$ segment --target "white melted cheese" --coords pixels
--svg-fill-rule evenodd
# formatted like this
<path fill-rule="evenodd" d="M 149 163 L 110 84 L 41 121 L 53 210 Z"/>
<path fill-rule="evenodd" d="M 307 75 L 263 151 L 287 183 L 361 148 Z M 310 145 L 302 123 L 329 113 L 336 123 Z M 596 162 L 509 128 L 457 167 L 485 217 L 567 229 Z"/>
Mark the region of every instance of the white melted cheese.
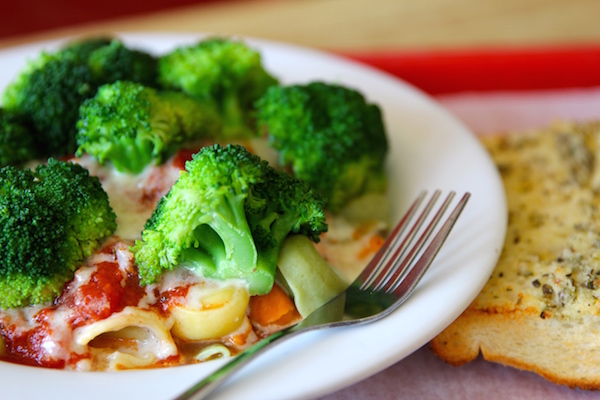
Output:
<path fill-rule="evenodd" d="M 148 166 L 144 171 L 137 175 L 121 173 L 109 165 L 104 166 L 88 154 L 73 160 L 89 170 L 90 174 L 98 177 L 109 198 L 109 202 L 117 217 L 117 230 L 114 234 L 124 239 L 140 239 L 145 222 L 152 214 L 160 198 L 166 194 L 179 177 L 181 170 L 170 163 L 159 166 Z"/>

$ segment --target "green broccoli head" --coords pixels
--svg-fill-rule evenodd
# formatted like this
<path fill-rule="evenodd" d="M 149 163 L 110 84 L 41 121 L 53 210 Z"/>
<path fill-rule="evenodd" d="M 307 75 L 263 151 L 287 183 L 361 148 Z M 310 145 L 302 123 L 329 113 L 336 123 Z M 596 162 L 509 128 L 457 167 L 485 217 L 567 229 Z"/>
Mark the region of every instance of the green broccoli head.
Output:
<path fill-rule="evenodd" d="M 163 162 L 185 143 L 206 135 L 210 136 L 213 130 L 220 129 L 220 120 L 214 108 L 209 104 L 204 104 L 189 98 L 184 100 L 185 94 L 163 94 L 152 88 L 128 81 L 120 81 L 101 86 L 96 96 L 85 101 L 80 108 L 80 118 L 77 122 L 77 141 L 79 145 L 77 154 L 89 153 L 103 163 L 110 160 L 118 170 L 135 174 L 141 172 L 145 167 L 153 162 L 159 164 Z"/>
<path fill-rule="evenodd" d="M 92 76 L 97 85 L 115 82 L 119 80 L 126 80 L 144 84 L 148 86 L 156 86 L 157 72 L 157 59 L 147 52 L 127 47 L 122 41 L 114 38 L 101 36 L 75 40 L 68 43 L 59 50 L 58 52 L 79 62 L 88 64 L 92 72 Z"/>
<path fill-rule="evenodd" d="M 274 279 L 278 251 L 284 238 L 291 232 L 303 233 L 317 241 L 319 234 L 327 229 L 323 208 L 323 200 L 301 181 L 275 170 L 257 156 L 250 153 L 242 146 L 232 144 L 225 147 L 215 145 L 201 149 L 186 165 L 186 169 L 167 195 L 160 201 L 153 215 L 147 222 L 141 238 L 133 248 L 141 279 L 144 284 L 155 282 L 163 271 L 178 265 L 199 270 L 206 277 L 217 279 L 241 279 L 247 282 L 251 294 L 264 294 L 271 290 Z"/>
<path fill-rule="evenodd" d="M 38 147 L 37 138 L 37 134 L 33 128 L 31 122 L 24 117 L 9 111 L 0 108 L 0 167 L 11 165 L 19 166 L 28 161 L 36 159 L 40 156 L 41 151 Z"/>
<path fill-rule="evenodd" d="M 0 169 L 0 246 L 3 250 L 3 255 L 0 259 L 0 308 L 8 308 L 48 302 L 61 293 L 64 284 L 72 279 L 74 270 L 116 229 L 116 218 L 98 179 L 89 175 L 88 171 L 79 165 L 50 158 L 47 165 L 42 165 L 33 170 L 8 166 Z"/>
<path fill-rule="evenodd" d="M 43 151 L 42 157 L 70 155 L 76 150 L 76 125 L 79 115 L 79 107 L 83 101 L 95 95 L 100 85 L 122 79 L 156 86 L 157 68 L 157 60 L 149 54 L 128 48 L 119 41 L 106 38 L 92 38 L 72 42 L 53 53 L 42 52 L 37 58 L 29 62 L 16 78 L 6 89 L 3 95 L 2 102 L 5 109 L 25 116 L 32 121 L 33 127 L 39 134 L 36 140 Z"/>
<path fill-rule="evenodd" d="M 30 62 L 7 88 L 3 96 L 3 108 L 24 115 L 31 119 L 34 127 L 40 134 L 40 148 L 45 149 L 45 156 L 60 156 L 73 153 L 76 147 L 75 135 L 76 131 L 75 126 L 78 116 L 79 106 L 83 100 L 93 95 L 96 89 L 93 82 L 90 68 L 69 52 L 59 52 L 52 54 L 42 53 L 38 58 Z"/>
<path fill-rule="evenodd" d="M 280 153 L 280 163 L 293 171 L 294 175 L 308 183 L 328 199 L 327 207 L 333 211 L 337 211 L 352 198 L 370 191 L 383 191 L 385 187 L 384 162 L 388 147 L 381 111 L 377 105 L 368 103 L 362 94 L 355 90 L 338 85 L 321 82 L 314 82 L 306 85 L 296 85 L 271 87 L 264 96 L 257 101 L 257 122 L 259 129 L 267 132 L 270 144 Z"/>
<path fill-rule="evenodd" d="M 325 199 L 312 189 L 304 182 L 288 174 L 269 167 L 267 171 L 265 183 L 255 186 L 249 199 L 246 203 L 246 214 L 254 238 L 259 251 L 259 264 L 274 265 L 277 261 L 281 244 L 290 233 L 296 233 L 306 236 L 315 242 L 319 241 L 320 234 L 328 230 L 325 220 Z"/>
<path fill-rule="evenodd" d="M 114 40 L 104 46 L 100 46 L 90 53 L 88 58 L 88 62 L 94 77 L 100 83 L 109 83 L 124 80 L 136 82 L 151 87 L 156 86 L 157 72 L 157 59 L 150 54 L 140 50 L 132 49 L 128 47 L 118 40 Z"/>
<path fill-rule="evenodd" d="M 113 40 L 107 36 L 101 36 L 97 37 L 83 38 L 73 40 L 65 44 L 59 51 L 60 52 L 66 54 L 70 57 L 82 62 L 87 62 L 91 54 L 98 49 L 104 47 L 109 46 Z"/>
<path fill-rule="evenodd" d="M 90 256 L 106 237 L 110 236 L 116 230 L 116 216 L 110 206 L 107 195 L 102 187 L 98 178 L 90 176 L 88 171 L 78 164 L 60 161 L 51 158 L 46 165 L 40 165 L 35 170 L 37 180 L 41 183 L 40 192 L 46 196 L 51 207 L 60 208 L 68 214 L 67 226 L 73 246 L 71 250 L 80 259 Z"/>
<path fill-rule="evenodd" d="M 160 92 L 161 97 L 169 104 L 177 116 L 180 126 L 186 137 L 186 142 L 194 142 L 195 140 L 207 138 L 218 139 L 222 130 L 222 119 L 214 102 L 207 100 L 194 98 L 182 92 L 168 90 Z"/>
<path fill-rule="evenodd" d="M 265 91 L 269 87 L 277 83 L 277 80 L 264 69 L 259 52 L 249 47 L 241 41 L 222 38 L 209 38 L 194 45 L 182 47 L 158 58 L 158 80 L 165 88 L 180 90 L 192 96 L 213 101 L 217 104 L 224 121 L 223 135 L 227 137 L 249 137 L 255 135 L 252 122 L 253 104 Z"/>
<path fill-rule="evenodd" d="M 101 86 L 96 96 L 85 101 L 80 107 L 80 118 L 77 122 L 77 141 L 79 145 L 77 154 L 88 153 L 104 163 L 108 160 L 112 162 L 118 170 L 138 173 L 154 160 L 161 162 L 172 153 L 184 138 L 174 112 L 161 98 L 156 90 L 129 81 L 120 81 L 115 83 Z"/>

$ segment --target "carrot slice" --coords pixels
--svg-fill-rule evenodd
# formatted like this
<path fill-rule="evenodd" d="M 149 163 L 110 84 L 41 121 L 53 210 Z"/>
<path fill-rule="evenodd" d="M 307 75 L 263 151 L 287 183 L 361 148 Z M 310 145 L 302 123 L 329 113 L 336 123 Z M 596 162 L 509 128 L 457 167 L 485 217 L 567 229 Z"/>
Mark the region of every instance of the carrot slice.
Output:
<path fill-rule="evenodd" d="M 293 302 L 288 296 L 285 291 L 275 284 L 270 292 L 264 295 L 258 296 L 251 296 L 249 304 L 249 318 L 256 323 L 263 326 L 274 324 L 286 323 L 292 320 L 298 315 Z"/>
<path fill-rule="evenodd" d="M 361 250 L 358 254 L 358 259 L 364 259 L 372 255 L 378 251 L 386 240 L 380 235 L 375 234 L 371 237 L 365 246 Z"/>

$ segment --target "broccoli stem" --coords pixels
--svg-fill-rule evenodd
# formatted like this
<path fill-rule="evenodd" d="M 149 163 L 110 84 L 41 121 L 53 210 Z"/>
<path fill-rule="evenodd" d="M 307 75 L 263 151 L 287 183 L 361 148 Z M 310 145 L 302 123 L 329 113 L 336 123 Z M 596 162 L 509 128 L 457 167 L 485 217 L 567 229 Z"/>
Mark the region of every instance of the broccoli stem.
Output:
<path fill-rule="evenodd" d="M 182 254 L 183 259 L 186 260 L 186 264 L 196 268 L 201 268 L 205 271 L 211 271 L 210 276 L 216 276 L 220 266 L 227 257 L 227 253 L 225 245 L 219 235 L 208 225 L 204 224 L 197 227 L 194 231 L 194 236 L 196 240 L 193 247 L 185 250 Z"/>
<path fill-rule="evenodd" d="M 288 214 L 286 215 L 279 215 L 278 218 L 273 221 L 270 227 L 271 234 L 275 241 L 278 245 L 266 250 L 261 251 L 259 258 L 259 265 L 276 265 L 280 250 L 280 247 L 284 240 L 290 233 L 294 231 L 294 227 L 300 218 L 293 214 Z"/>
<path fill-rule="evenodd" d="M 239 97 L 234 91 L 228 91 L 223 96 L 221 103 L 221 113 L 223 117 L 223 130 L 222 135 L 227 138 L 244 137 L 254 136 L 255 134 L 252 129 L 249 128 L 248 123 L 248 118 L 240 102 Z"/>
<path fill-rule="evenodd" d="M 137 138 L 121 138 L 119 141 L 120 145 L 110 147 L 103 156 L 101 161 L 103 162 L 105 158 L 110 159 L 118 171 L 129 171 L 134 174 L 139 174 L 146 166 L 152 162 L 152 156 L 154 153 L 155 144 L 151 142 Z"/>
<path fill-rule="evenodd" d="M 206 277 L 220 280 L 229 279 L 243 279 L 247 281 L 250 294 L 263 294 L 269 291 L 274 281 L 274 270 L 275 262 L 270 263 L 258 262 L 258 254 L 244 211 L 244 199 L 239 196 L 229 195 L 218 205 L 210 215 L 209 221 L 196 226 L 193 233 L 195 241 L 193 246 L 183 251 L 181 259 L 186 267 L 199 270 Z M 276 261 L 277 251 L 274 255 Z M 249 271 L 249 267 L 254 269 Z"/>

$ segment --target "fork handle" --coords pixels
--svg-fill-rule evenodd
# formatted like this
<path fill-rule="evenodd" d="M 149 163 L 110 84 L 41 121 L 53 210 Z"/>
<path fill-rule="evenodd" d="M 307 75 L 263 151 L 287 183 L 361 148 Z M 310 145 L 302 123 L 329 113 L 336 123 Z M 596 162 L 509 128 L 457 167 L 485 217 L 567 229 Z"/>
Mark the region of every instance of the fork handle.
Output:
<path fill-rule="evenodd" d="M 239 370 L 272 345 L 279 342 L 283 339 L 292 337 L 296 331 L 290 329 L 286 329 L 272 334 L 257 342 L 236 356 L 205 378 L 175 398 L 174 400 L 198 400 L 206 397 L 224 383 L 231 375 Z"/>

